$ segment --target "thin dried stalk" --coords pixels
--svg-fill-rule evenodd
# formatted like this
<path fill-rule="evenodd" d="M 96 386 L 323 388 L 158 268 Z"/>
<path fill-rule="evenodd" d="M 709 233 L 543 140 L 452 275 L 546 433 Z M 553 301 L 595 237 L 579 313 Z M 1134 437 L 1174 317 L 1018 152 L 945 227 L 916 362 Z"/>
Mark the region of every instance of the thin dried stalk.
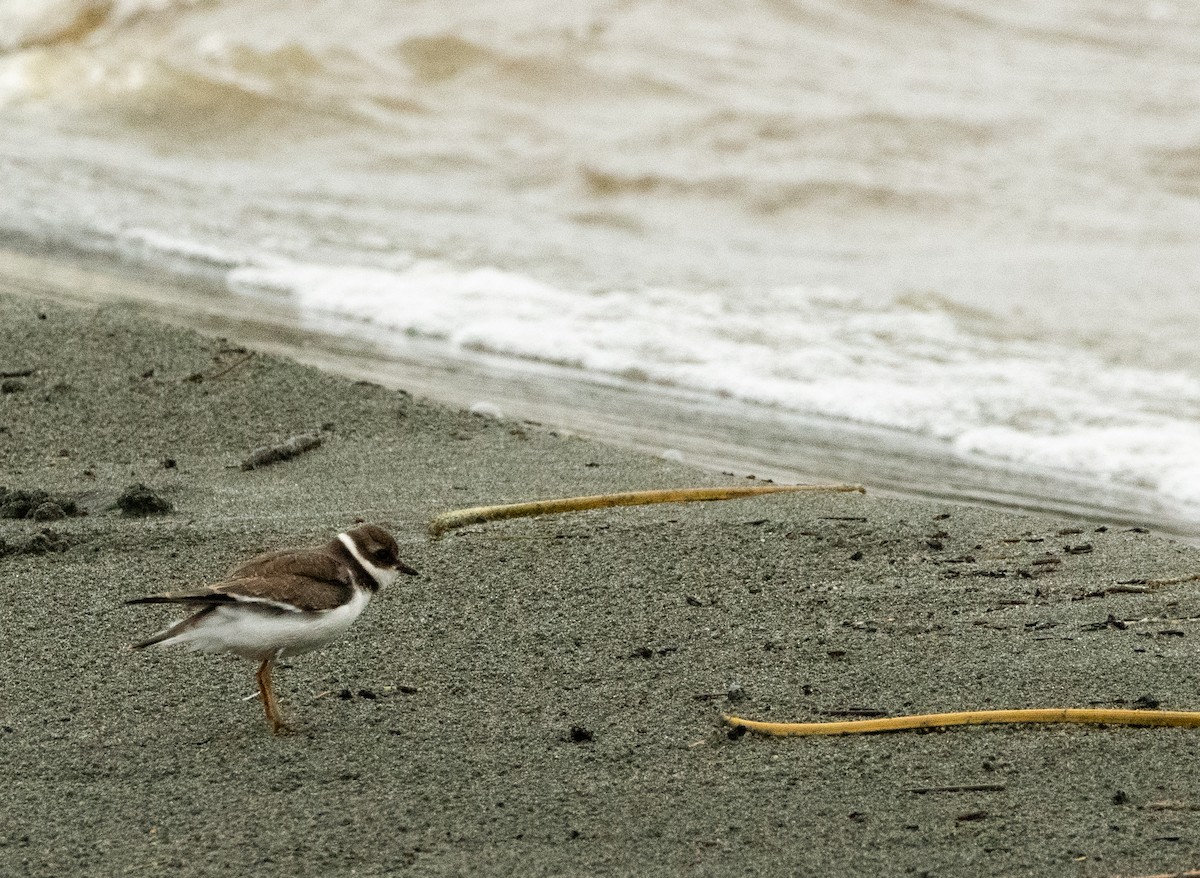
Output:
<path fill-rule="evenodd" d="M 777 493 L 804 492 L 851 492 L 866 493 L 861 485 L 773 485 L 652 490 L 545 500 L 511 504 L 468 508 L 439 514 L 429 522 L 428 531 L 431 537 L 436 538 L 448 531 L 466 526 L 514 518 L 624 506 L 679 502 L 717 501 Z"/>

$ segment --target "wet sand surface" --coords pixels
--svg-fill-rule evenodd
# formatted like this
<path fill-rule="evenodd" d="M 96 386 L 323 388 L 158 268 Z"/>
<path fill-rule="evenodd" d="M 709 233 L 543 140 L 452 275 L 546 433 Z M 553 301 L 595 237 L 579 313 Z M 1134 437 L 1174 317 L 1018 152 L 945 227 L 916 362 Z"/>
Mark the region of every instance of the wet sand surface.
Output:
<path fill-rule="evenodd" d="M 978 708 L 1121 706 L 1200 709 L 1195 663 L 1200 581 L 1162 582 L 1200 573 L 1200 551 L 1137 530 L 858 495 L 788 495 L 724 503 L 624 509 L 472 527 L 431 543 L 423 529 L 433 514 L 457 507 L 567 495 L 740 481 L 561 434 L 546 426 L 477 417 L 147 321 L 128 308 L 72 309 L 17 297 L 0 299 L 0 410 L 0 506 L 18 512 L 15 492 L 41 490 L 41 520 L 0 518 L 2 669 L 0 676 L 0 875 L 750 874 L 1125 875 L 1171 872 L 1200 864 L 1200 734 L 1193 730 L 1015 726 L 862 737 L 776 740 L 727 734 L 720 712 L 781 721 Z M 379 597 L 341 642 L 284 664 L 276 684 L 295 735 L 271 738 L 254 700 L 253 665 L 235 658 L 125 648 L 173 618 L 168 609 L 122 606 L 129 597 L 211 581 L 249 553 L 324 540 L 361 518 L 390 525 L 406 560 L 422 572 Z M 259 470 L 238 466 L 256 448 L 319 430 L 321 447 Z M 130 516 L 116 502 L 135 483 L 170 503 L 171 512 Z"/>

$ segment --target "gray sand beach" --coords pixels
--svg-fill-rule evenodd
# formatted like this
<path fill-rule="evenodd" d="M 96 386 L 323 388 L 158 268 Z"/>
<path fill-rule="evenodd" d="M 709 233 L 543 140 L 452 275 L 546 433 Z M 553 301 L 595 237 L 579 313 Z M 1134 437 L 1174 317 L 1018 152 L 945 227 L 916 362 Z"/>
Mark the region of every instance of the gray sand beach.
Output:
<path fill-rule="evenodd" d="M 843 738 L 773 739 L 728 734 L 720 713 L 786 721 L 983 708 L 1121 706 L 1200 709 L 1196 670 L 1200 551 L 1141 530 L 862 495 L 785 495 L 725 503 L 656 506 L 495 523 L 428 540 L 424 524 L 438 512 L 473 505 L 647 488 L 747 482 L 557 433 L 550 426 L 484 418 L 152 322 L 121 305 L 83 310 L 12 296 L 0 303 L 0 434 L 0 484 L 12 491 L 43 490 L 78 513 L 55 520 L 0 519 L 0 781 L 0 875 L 936 875 L 1125 876 L 1173 872 L 1200 865 L 1200 732 L 1178 729 L 1006 726 Z M 173 618 L 168 609 L 123 606 L 129 597 L 211 581 L 247 554 L 326 539 L 362 518 L 389 525 L 419 575 L 382 594 L 340 642 L 284 664 L 276 684 L 295 735 L 273 739 L 254 700 L 253 665 L 231 657 L 126 648 Z M 248 471 L 237 466 L 253 449 L 317 430 L 323 445 L 291 460 Z M 115 506 L 123 491 L 138 482 L 170 502 L 171 513 L 131 517 Z"/>

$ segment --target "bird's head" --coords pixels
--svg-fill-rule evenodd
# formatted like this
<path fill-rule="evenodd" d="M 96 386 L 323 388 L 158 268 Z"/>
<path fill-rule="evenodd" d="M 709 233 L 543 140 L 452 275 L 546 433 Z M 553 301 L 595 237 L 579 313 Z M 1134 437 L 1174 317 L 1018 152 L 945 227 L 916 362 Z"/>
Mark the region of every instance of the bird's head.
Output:
<path fill-rule="evenodd" d="M 379 526 L 371 524 L 363 524 L 345 532 L 339 536 L 339 541 L 343 543 L 371 578 L 378 590 L 392 584 L 398 574 L 417 575 L 417 571 L 399 560 L 399 548 L 392 535 Z"/>

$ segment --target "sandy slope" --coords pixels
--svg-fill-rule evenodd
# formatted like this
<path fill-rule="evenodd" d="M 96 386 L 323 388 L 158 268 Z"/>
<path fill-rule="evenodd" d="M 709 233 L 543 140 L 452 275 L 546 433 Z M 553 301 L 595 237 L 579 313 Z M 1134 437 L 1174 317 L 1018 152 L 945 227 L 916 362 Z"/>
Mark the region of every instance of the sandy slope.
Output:
<path fill-rule="evenodd" d="M 521 424 L 488 420 L 153 324 L 118 306 L 90 312 L 0 297 L 0 371 L 35 371 L 7 380 L 0 395 L 0 486 L 42 489 L 75 501 L 88 515 L 47 522 L 0 520 L 0 874 L 196 875 L 581 874 L 1125 875 L 1176 870 L 1200 863 L 1199 733 L 1181 730 L 1012 727 L 822 740 L 731 739 L 717 721 L 732 685 L 745 691 L 738 712 L 774 720 L 983 707 L 1118 705 L 1147 697 L 1171 708 L 1200 708 L 1195 659 L 1200 581 L 1093 597 L 1121 581 L 1200 573 L 1200 552 L 1140 532 L 863 496 L 787 496 L 732 503 L 633 509 L 479 527 L 429 543 L 422 526 L 433 513 L 465 505 L 600 491 L 715 483 L 712 475 Z M 170 617 L 164 610 L 121 606 L 126 597 L 212 578 L 248 552 L 326 538 L 360 517 L 390 523 L 419 576 L 376 601 L 343 641 L 278 673 L 280 693 L 299 734 L 271 739 L 253 701 L 252 666 L 233 658 L 123 649 Z M 324 427 L 325 445 L 295 460 L 246 473 L 235 466 L 253 447 Z M 129 518 L 110 507 L 132 482 L 144 482 L 175 505 L 167 516 Z"/>

